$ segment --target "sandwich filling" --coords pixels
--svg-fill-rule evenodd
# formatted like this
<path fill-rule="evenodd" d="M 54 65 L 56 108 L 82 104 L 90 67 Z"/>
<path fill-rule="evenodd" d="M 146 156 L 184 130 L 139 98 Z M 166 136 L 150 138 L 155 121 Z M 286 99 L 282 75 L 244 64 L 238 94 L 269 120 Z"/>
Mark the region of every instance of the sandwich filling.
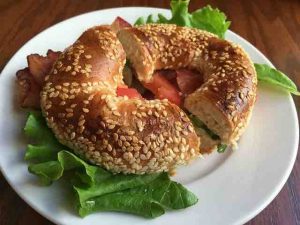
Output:
<path fill-rule="evenodd" d="M 203 152 L 210 152 L 216 148 L 217 148 L 218 152 L 224 152 L 227 146 L 227 145 L 221 143 L 221 138 L 214 132 L 202 121 L 195 115 L 189 112 L 183 105 L 184 100 L 186 96 L 192 93 L 200 87 L 203 83 L 203 76 L 200 72 L 183 68 L 178 70 L 158 70 L 154 72 L 152 81 L 149 83 L 141 83 L 136 77 L 135 70 L 131 66 L 129 61 L 127 59 L 126 65 L 123 71 L 125 87 L 118 88 L 118 95 L 123 96 L 125 95 L 130 98 L 144 98 L 149 100 L 154 99 L 166 99 L 182 108 L 189 116 L 199 137 L 201 137 L 201 148 Z"/>

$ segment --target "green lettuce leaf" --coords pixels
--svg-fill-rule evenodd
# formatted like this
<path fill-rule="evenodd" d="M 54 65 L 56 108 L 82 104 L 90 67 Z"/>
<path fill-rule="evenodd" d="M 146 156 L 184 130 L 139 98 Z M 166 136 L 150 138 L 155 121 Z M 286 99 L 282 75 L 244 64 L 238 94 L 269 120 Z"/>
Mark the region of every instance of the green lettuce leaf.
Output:
<path fill-rule="evenodd" d="M 137 25 L 135 26 L 146 24 L 144 17 L 140 17 L 135 21 L 134 25 Z"/>
<path fill-rule="evenodd" d="M 27 150 L 25 155 L 25 159 L 37 162 L 43 162 L 57 159 L 56 158 L 57 153 L 61 150 L 66 148 L 58 142 L 52 132 L 48 127 L 41 113 L 41 112 L 36 111 L 30 113 L 24 128 L 24 132 L 27 138 L 34 144 L 30 144 L 27 146 Z"/>
<path fill-rule="evenodd" d="M 225 144 L 219 144 L 217 147 L 217 152 L 220 153 L 224 153 L 227 147 L 227 145 Z"/>
<path fill-rule="evenodd" d="M 183 26 L 192 27 L 205 30 L 215 34 L 221 38 L 224 38 L 225 33 L 230 25 L 230 21 L 227 21 L 227 17 L 224 13 L 217 9 L 213 9 L 210 5 L 207 6 L 190 13 L 188 11 L 189 0 L 171 0 L 171 7 L 172 17 L 168 20 L 163 14 L 158 14 L 156 21 L 151 14 L 148 17 L 146 21 L 143 17 L 139 17 L 135 23 L 135 25 L 139 25 L 151 23 L 161 23 L 176 24 L 179 26 Z"/>
<path fill-rule="evenodd" d="M 97 211 L 117 211 L 130 213 L 142 216 L 148 218 L 154 218 L 165 213 L 165 209 L 179 209 L 188 207 L 194 204 L 198 201 L 197 197 L 179 184 L 170 180 L 169 176 L 165 173 L 138 175 L 113 174 L 100 167 L 91 165 L 69 151 L 69 149 L 59 143 L 52 132 L 47 126 L 40 112 L 35 112 L 29 114 L 24 130 L 26 135 L 35 145 L 29 144 L 26 151 L 26 158 L 30 163 L 28 167 L 29 172 L 38 176 L 43 184 L 48 185 L 57 180 L 64 178 L 72 187 L 74 191 L 76 203 L 79 215 L 84 216 Z"/>
<path fill-rule="evenodd" d="M 147 185 L 142 186 L 134 189 L 130 189 L 129 192 L 133 194 L 142 194 L 146 195 L 150 198 L 158 202 L 162 205 L 167 208 L 176 209 L 182 209 L 188 207 L 197 203 L 198 201 L 197 197 L 180 184 L 171 180 L 167 174 L 168 173 L 162 173 L 159 177 L 152 182 Z"/>
<path fill-rule="evenodd" d="M 85 201 L 94 197 L 114 192 L 116 192 L 148 184 L 156 179 L 161 174 L 157 174 L 135 175 L 128 175 L 118 174 L 114 175 L 112 174 L 108 174 L 110 175 L 100 180 L 98 180 L 90 186 L 88 187 L 74 187 L 75 191 L 77 192 L 78 198 L 81 203 Z"/>
<path fill-rule="evenodd" d="M 231 23 L 230 21 L 227 21 L 227 18 L 225 14 L 218 9 L 214 9 L 210 6 L 209 5 L 196 11 L 192 13 L 191 25 L 192 27 L 208 31 L 215 34 L 221 38 L 224 38 L 225 33 L 228 29 Z"/>
<path fill-rule="evenodd" d="M 196 196 L 190 192 L 180 184 L 170 180 L 169 176 L 165 173 L 161 173 L 158 177 L 148 184 L 118 192 L 103 195 L 81 202 L 79 206 L 79 212 L 82 217 L 92 212 L 99 211 L 104 211 L 108 209 L 111 211 L 115 211 L 128 212 L 129 209 L 134 213 L 150 218 L 154 218 L 163 214 L 165 208 L 176 209 L 182 209 L 190 206 L 196 204 L 198 200 Z"/>
<path fill-rule="evenodd" d="M 196 129 L 198 128 L 202 129 L 209 135 L 211 139 L 216 140 L 220 140 L 220 137 L 208 128 L 199 118 L 192 114 L 190 114 L 189 117 L 191 121 Z"/>
<path fill-rule="evenodd" d="M 26 161 L 27 160 L 34 160 L 37 162 L 44 162 L 52 159 L 56 159 L 56 152 L 52 149 L 49 148 L 49 146 L 42 145 L 34 145 L 28 144 L 25 156 Z"/>
<path fill-rule="evenodd" d="M 262 82 L 270 84 L 278 87 L 291 93 L 299 96 L 300 94 L 300 93 L 297 89 L 297 87 L 293 81 L 286 75 L 280 71 L 273 68 L 265 64 L 254 64 L 257 73 L 257 77 L 260 82 Z"/>
<path fill-rule="evenodd" d="M 50 184 L 54 181 L 60 179 L 66 171 L 72 172 L 73 177 L 76 173 L 78 179 L 76 183 L 81 182 L 85 184 L 92 185 L 97 177 L 98 176 L 104 176 L 108 172 L 100 168 L 98 171 L 97 167 L 89 165 L 69 151 L 63 150 L 57 153 L 57 159 L 54 161 L 48 161 L 40 163 L 34 164 L 30 164 L 28 168 L 30 172 L 40 177 L 42 182 L 46 184 Z"/>
<path fill-rule="evenodd" d="M 29 165 L 28 170 L 31 173 L 37 175 L 40 179 L 41 183 L 45 185 L 50 185 L 54 180 L 58 180 L 63 174 L 63 169 L 58 161 L 48 161 L 46 162 L 33 164 Z"/>
<path fill-rule="evenodd" d="M 208 128 L 199 118 L 192 114 L 190 114 L 189 117 L 194 126 L 197 131 L 197 129 L 201 129 L 203 130 L 209 135 L 211 139 L 216 140 L 220 140 L 220 137 Z M 228 145 L 224 144 L 218 144 L 217 148 L 217 152 L 220 153 L 226 152 L 225 151 Z"/>
<path fill-rule="evenodd" d="M 84 202 L 79 208 L 79 215 L 83 217 L 91 213 L 99 211 L 109 211 L 124 212 L 134 214 L 148 218 L 155 218 L 164 214 L 166 210 L 160 204 L 144 195 L 131 194 L 126 191 L 122 192 L 119 192 L 103 195 Z"/>

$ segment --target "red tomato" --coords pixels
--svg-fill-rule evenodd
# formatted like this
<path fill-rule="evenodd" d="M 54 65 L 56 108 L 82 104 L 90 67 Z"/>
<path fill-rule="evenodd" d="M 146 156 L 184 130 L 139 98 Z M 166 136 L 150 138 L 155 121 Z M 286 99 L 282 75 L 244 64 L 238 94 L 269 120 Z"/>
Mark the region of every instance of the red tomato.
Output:
<path fill-rule="evenodd" d="M 179 106 L 181 105 L 181 99 L 180 94 L 178 89 L 168 81 L 160 71 L 158 71 L 153 74 L 153 79 L 151 83 L 144 83 L 144 86 L 152 92 L 153 92 L 156 98 L 161 99 L 167 99 L 173 103 Z"/>
<path fill-rule="evenodd" d="M 142 99 L 142 97 L 138 91 L 136 89 L 132 88 L 122 87 L 118 87 L 117 90 L 117 96 L 127 96 L 129 98 L 138 98 Z"/>
<path fill-rule="evenodd" d="M 116 33 L 122 29 L 126 28 L 127 27 L 132 27 L 131 24 L 126 21 L 122 18 L 121 17 L 117 17 L 111 25 L 112 30 Z"/>
<path fill-rule="evenodd" d="M 177 78 L 176 78 L 178 86 L 180 90 L 183 94 L 190 94 L 200 87 L 203 83 L 203 75 L 198 72 L 197 72 L 190 70 L 185 69 L 181 69 L 176 71 L 177 73 Z"/>

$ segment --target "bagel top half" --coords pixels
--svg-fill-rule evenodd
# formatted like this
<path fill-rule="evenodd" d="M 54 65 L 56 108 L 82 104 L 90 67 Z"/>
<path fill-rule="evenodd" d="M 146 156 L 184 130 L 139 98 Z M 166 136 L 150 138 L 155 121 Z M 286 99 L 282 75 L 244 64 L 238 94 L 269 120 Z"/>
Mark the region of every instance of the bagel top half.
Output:
<path fill-rule="evenodd" d="M 166 100 L 149 100 L 116 96 L 116 90 L 118 86 L 123 85 L 122 72 L 125 62 L 125 52 L 115 33 L 111 30 L 110 26 L 98 26 L 85 31 L 74 44 L 69 47 L 61 54 L 51 70 L 50 74 L 46 76 L 44 85 L 41 94 L 41 108 L 48 125 L 53 131 L 59 141 L 87 159 L 91 163 L 99 165 L 113 172 L 132 173 L 140 174 L 172 170 L 176 165 L 185 164 L 199 155 L 199 140 L 192 124 L 186 114 L 177 106 Z"/>
<path fill-rule="evenodd" d="M 198 134 L 201 138 L 201 152 L 209 152 L 213 150 L 218 143 L 233 144 L 238 140 L 249 120 L 256 97 L 257 77 L 253 64 L 244 50 L 240 47 L 228 41 L 219 38 L 208 32 L 196 29 L 167 24 L 150 24 L 124 29 L 119 32 L 118 36 L 126 52 L 126 55 L 136 71 L 137 76 L 140 81 L 144 83 L 151 82 L 154 71 L 162 69 L 175 69 L 185 68 L 199 71 L 203 76 L 204 80 L 204 84 L 193 93 L 187 96 L 184 101 L 184 107 L 199 119 L 212 131 L 219 136 L 219 140 L 213 140 L 201 128 Z"/>

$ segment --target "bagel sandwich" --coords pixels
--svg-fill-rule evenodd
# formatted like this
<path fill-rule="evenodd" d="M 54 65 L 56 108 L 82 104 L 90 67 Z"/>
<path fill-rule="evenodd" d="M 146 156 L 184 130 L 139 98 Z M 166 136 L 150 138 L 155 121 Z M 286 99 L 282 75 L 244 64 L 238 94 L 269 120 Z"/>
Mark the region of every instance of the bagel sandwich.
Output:
<path fill-rule="evenodd" d="M 118 19 L 111 26 L 107 25 L 93 27 L 84 32 L 75 42 L 61 53 L 53 54 L 55 57 L 40 58 L 52 64 L 42 82 L 36 82 L 29 68 L 18 72 L 18 82 L 21 95 L 22 106 L 38 108 L 40 107 L 47 122 L 58 140 L 90 163 L 98 165 L 115 173 L 138 174 L 172 171 L 178 165 L 186 164 L 205 153 L 209 153 L 218 147 L 225 145 L 234 145 L 247 125 L 255 102 L 257 79 L 253 64 L 245 52 L 238 46 L 230 42 L 223 40 L 208 32 L 196 29 L 167 24 L 151 24 L 133 27 L 125 21 Z M 35 96 L 31 102 L 32 91 L 41 93 L 39 101 Z"/>

